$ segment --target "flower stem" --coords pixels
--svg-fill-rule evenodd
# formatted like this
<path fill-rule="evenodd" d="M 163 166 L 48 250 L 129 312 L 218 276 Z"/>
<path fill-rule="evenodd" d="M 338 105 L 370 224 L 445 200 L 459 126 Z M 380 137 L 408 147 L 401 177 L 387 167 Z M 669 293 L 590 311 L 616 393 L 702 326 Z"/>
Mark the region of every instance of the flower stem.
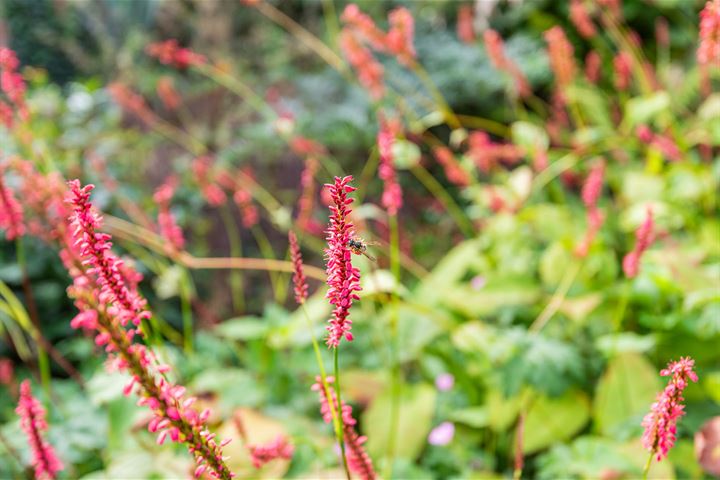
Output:
<path fill-rule="evenodd" d="M 47 351 L 41 340 L 42 336 L 39 320 L 39 316 L 34 298 L 28 273 L 23 241 L 21 236 L 16 237 L 16 250 L 17 258 L 22 274 L 22 281 L 28 307 L 28 311 L 33 327 L 33 336 L 36 341 L 38 352 L 38 366 L 43 388 L 48 397 L 50 397 L 50 380 L 51 378 L 50 365 Z"/>
<path fill-rule="evenodd" d="M 317 364 L 320 371 L 322 386 L 325 392 L 325 398 L 331 398 L 329 385 L 327 381 L 327 376 L 317 340 L 313 331 L 313 325 L 306 308 L 303 302 L 301 306 L 307 325 L 308 330 L 310 334 Z M 341 422 L 335 406 L 332 401 L 328 401 L 328 406 L 329 406 L 333 421 L 333 428 L 338 444 L 343 445 L 343 436 Z"/>
<path fill-rule="evenodd" d="M 424 168 L 419 165 L 411 167 L 411 171 L 420 181 L 446 209 L 453 218 L 464 235 L 470 238 L 474 236 L 474 227 L 463 211 L 437 180 Z"/>
<path fill-rule="evenodd" d="M 233 257 L 238 257 L 242 255 L 242 247 L 241 240 L 236 228 L 236 224 L 233 219 L 227 204 L 220 209 L 220 213 L 228 238 L 230 248 L 230 252 Z M 234 270 L 230 272 L 230 283 L 234 311 L 238 312 L 244 310 L 245 306 L 243 291 L 243 282 L 242 275 L 238 272 Z"/>
<path fill-rule="evenodd" d="M 392 478 L 394 460 L 396 451 L 396 444 L 399 426 L 399 408 L 402 382 L 399 355 L 399 339 L 398 328 L 399 318 L 397 293 L 393 293 L 391 303 L 391 373 L 391 397 L 389 431 L 384 478 Z M 389 215 L 390 235 L 390 257 L 391 271 L 397 285 L 400 286 L 399 240 L 398 220 L 396 215 Z"/>
<path fill-rule="evenodd" d="M 189 354 L 193 352 L 193 338 L 194 334 L 193 329 L 193 319 L 191 307 L 191 284 L 190 275 L 186 268 L 182 268 L 183 274 L 181 278 L 179 292 L 181 306 L 183 329 L 183 343 L 185 352 Z"/>
<path fill-rule="evenodd" d="M 339 440 L 341 451 L 342 461 L 347 480 L 351 480 L 351 477 L 347 461 L 344 438 L 344 422 L 342 416 L 342 406 L 340 381 L 339 360 L 339 351 L 338 347 L 334 347 L 334 374 L 337 403 L 336 408 L 340 426 L 339 435 Z M 331 397 L 328 397 L 329 401 L 328 403 L 332 403 Z"/>
<path fill-rule="evenodd" d="M 655 452 L 651 451 L 643 470 L 643 474 L 642 478 L 643 480 L 647 480 L 649 471 L 651 466 L 653 457 Z"/>

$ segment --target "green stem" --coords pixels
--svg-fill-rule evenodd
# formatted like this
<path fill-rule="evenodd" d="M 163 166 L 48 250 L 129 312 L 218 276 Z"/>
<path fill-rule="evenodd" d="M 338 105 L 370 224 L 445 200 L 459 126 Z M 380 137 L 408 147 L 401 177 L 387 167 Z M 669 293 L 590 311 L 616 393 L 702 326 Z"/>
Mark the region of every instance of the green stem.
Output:
<path fill-rule="evenodd" d="M 183 273 L 180 286 L 179 293 L 181 303 L 181 307 L 183 327 L 183 341 L 185 352 L 189 354 L 193 352 L 194 335 L 193 326 L 193 319 L 191 305 L 191 297 L 192 295 L 190 281 L 191 283 L 190 275 L 187 269 L 183 268 Z"/>
<path fill-rule="evenodd" d="M 304 303 L 301 306 L 311 339 L 317 363 L 320 373 L 322 385 L 325 392 L 325 397 L 329 399 L 331 398 L 329 386 L 327 380 L 327 376 L 317 340 L 314 333 L 312 323 Z M 338 444 L 342 444 L 342 429 L 335 405 L 331 401 L 327 401 L 332 415 L 334 431 Z"/>
<path fill-rule="evenodd" d="M 231 257 L 242 257 L 242 246 L 241 239 L 237 231 L 236 224 L 226 203 L 219 211 L 226 230 L 230 247 Z M 236 312 L 244 311 L 245 307 L 245 301 L 243 291 L 243 280 L 240 272 L 234 270 L 230 272 L 230 282 L 233 307 Z"/>
<path fill-rule="evenodd" d="M 41 339 L 42 336 L 39 317 L 32 293 L 27 267 L 26 258 L 22 237 L 16 237 L 16 250 L 17 258 L 23 277 L 23 284 L 25 291 L 29 314 L 34 327 L 33 335 L 38 351 L 38 365 L 42 386 L 49 399 L 51 395 L 50 384 L 51 377 L 50 364 L 47 351 Z"/>
<path fill-rule="evenodd" d="M 655 452 L 651 451 L 643 470 L 643 474 L 642 478 L 643 480 L 647 480 L 653 457 Z"/>
<path fill-rule="evenodd" d="M 392 297 L 390 335 L 391 333 L 391 398 L 389 430 L 389 440 L 386 458 L 384 478 L 392 478 L 394 461 L 396 452 L 396 444 L 399 426 L 399 410 L 402 380 L 399 357 L 399 336 L 398 328 L 399 318 L 397 293 L 393 293 Z M 389 215 L 390 233 L 390 257 L 391 271 L 397 285 L 400 286 L 399 235 L 398 220 L 396 215 Z"/>
<path fill-rule="evenodd" d="M 448 124 L 453 130 L 462 128 L 461 123 L 427 72 L 418 62 L 413 62 L 411 69 L 421 81 L 423 85 L 430 93 L 444 117 Z"/>
<path fill-rule="evenodd" d="M 262 229 L 258 225 L 251 227 L 251 231 L 257 243 L 264 258 L 269 259 L 276 259 L 276 257 L 269 240 Z M 268 273 L 276 302 L 280 303 L 285 295 L 285 283 L 282 281 L 280 272 L 268 271 Z"/>
<path fill-rule="evenodd" d="M 344 439 L 344 422 L 342 416 L 342 407 L 339 362 L 339 347 L 334 347 L 334 374 L 337 403 L 336 408 L 340 426 L 339 437 L 343 466 L 346 474 L 347 480 L 351 480 L 351 477 L 347 461 Z M 331 403 L 331 397 L 328 397 L 329 403 Z"/>
<path fill-rule="evenodd" d="M 460 229 L 466 237 L 470 238 L 474 236 L 474 227 L 468 218 L 459 206 L 436 179 L 424 168 L 419 165 L 411 167 L 411 171 L 418 179 L 433 195 L 439 201 L 440 201 L 448 212 L 453 218 Z"/>

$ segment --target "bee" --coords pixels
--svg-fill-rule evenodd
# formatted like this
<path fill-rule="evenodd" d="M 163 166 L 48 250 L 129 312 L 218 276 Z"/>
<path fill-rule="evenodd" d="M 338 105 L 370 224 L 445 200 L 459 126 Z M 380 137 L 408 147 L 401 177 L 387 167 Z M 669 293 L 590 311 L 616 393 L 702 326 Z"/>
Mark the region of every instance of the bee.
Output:
<path fill-rule="evenodd" d="M 352 237 L 348 242 L 348 246 L 353 253 L 357 255 L 363 255 L 375 263 L 376 258 L 372 256 L 367 253 L 367 246 L 377 244 L 374 242 L 365 242 L 362 238 L 358 237 Z"/>

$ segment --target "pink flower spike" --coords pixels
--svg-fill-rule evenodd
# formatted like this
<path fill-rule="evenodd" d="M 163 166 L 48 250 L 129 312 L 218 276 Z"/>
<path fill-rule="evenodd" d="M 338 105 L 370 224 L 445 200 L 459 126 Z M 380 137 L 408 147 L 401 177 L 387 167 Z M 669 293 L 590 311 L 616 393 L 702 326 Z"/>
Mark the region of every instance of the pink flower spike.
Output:
<path fill-rule="evenodd" d="M 308 291 L 307 280 L 303 271 L 303 264 L 302 253 L 300 253 L 300 247 L 294 232 L 291 230 L 288 234 L 288 240 L 290 244 L 290 255 L 295 271 L 293 274 L 293 286 L 295 293 L 295 301 L 300 305 L 304 304 L 308 296 Z"/>
<path fill-rule="evenodd" d="M 15 412 L 20 416 L 21 427 L 27 435 L 32 454 L 32 464 L 34 468 L 36 479 L 55 479 L 59 471 L 63 470 L 63 465 L 56 456 L 53 447 L 42 437 L 48 428 L 45 418 L 45 410 L 37 399 L 33 397 L 29 381 L 25 380 L 21 385 L 19 401 Z"/>
<path fill-rule="evenodd" d="M 700 42 L 697 52 L 697 58 L 698 62 L 701 66 L 706 67 L 713 65 L 717 68 L 720 63 L 720 0 L 708 0 L 700 14 L 699 34 Z"/>
<path fill-rule="evenodd" d="M 665 389 L 658 396 L 656 402 L 652 404 L 650 412 L 643 418 L 642 425 L 645 429 L 642 438 L 643 447 L 656 455 L 656 460 L 660 461 L 667 456 L 676 439 L 676 429 L 677 421 L 685 414 L 684 409 L 682 392 L 688 386 L 688 380 L 695 382 L 699 381 L 697 375 L 693 370 L 694 360 L 689 357 L 683 357 L 678 361 L 669 363 L 666 369 L 661 370 L 660 375 L 671 377 Z"/>
<path fill-rule="evenodd" d="M 400 129 L 399 122 L 381 117 L 379 131 L 377 135 L 377 141 L 380 160 L 380 164 L 378 168 L 378 173 L 384 184 L 384 188 L 382 196 L 382 204 L 387 210 L 389 215 L 396 215 L 402 204 L 402 191 L 397 179 L 397 172 L 395 168 L 392 148 L 397 134 Z"/>
<path fill-rule="evenodd" d="M 288 460 L 292 458 L 294 451 L 293 445 L 289 443 L 286 437 L 280 434 L 275 440 L 267 444 L 258 446 L 254 445 L 248 446 L 250 453 L 253 465 L 257 470 L 265 464 L 273 460 L 280 458 Z"/>
<path fill-rule="evenodd" d="M 7 240 L 12 240 L 25 234 L 25 226 L 23 222 L 23 212 L 22 208 L 16 199 L 13 193 L 6 185 L 3 177 L 5 169 L 4 165 L 0 165 L 0 230 L 5 230 Z"/>
<path fill-rule="evenodd" d="M 625 256 L 623 260 L 623 270 L 627 278 L 633 278 L 638 274 L 640 261 L 643 254 L 652 243 L 654 239 L 653 231 L 654 225 L 652 210 L 648 207 L 645 220 L 636 231 L 636 243 L 634 249 Z"/>
<path fill-rule="evenodd" d="M 354 300 L 359 300 L 359 296 L 354 292 L 360 291 L 360 271 L 352 265 L 352 253 L 348 245 L 354 234 L 354 224 L 347 218 L 351 210 L 347 207 L 354 201 L 346 195 L 356 189 L 351 186 L 352 176 L 347 176 L 343 178 L 335 177 L 334 184 L 326 184 L 334 204 L 329 206 L 331 214 L 327 234 L 328 246 L 325 251 L 326 261 L 327 283 L 329 287 L 326 297 L 334 307 L 332 316 L 327 327 L 328 335 L 326 342 L 329 347 L 336 348 L 344 336 L 348 342 L 353 338 L 350 332 L 352 323 L 349 317 L 350 309 Z"/>

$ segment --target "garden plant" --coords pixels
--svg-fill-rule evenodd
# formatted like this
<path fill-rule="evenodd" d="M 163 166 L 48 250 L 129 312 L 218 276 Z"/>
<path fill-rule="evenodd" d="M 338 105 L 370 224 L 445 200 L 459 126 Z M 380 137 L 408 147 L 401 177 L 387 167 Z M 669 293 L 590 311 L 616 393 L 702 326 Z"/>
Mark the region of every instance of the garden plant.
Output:
<path fill-rule="evenodd" d="M 594 0 L 358 1 L 191 0 L 67 2 L 4 0 L 0 20 L 0 478 L 74 479 L 119 478 L 558 479 L 717 478 L 720 468 L 720 1 Z"/>

